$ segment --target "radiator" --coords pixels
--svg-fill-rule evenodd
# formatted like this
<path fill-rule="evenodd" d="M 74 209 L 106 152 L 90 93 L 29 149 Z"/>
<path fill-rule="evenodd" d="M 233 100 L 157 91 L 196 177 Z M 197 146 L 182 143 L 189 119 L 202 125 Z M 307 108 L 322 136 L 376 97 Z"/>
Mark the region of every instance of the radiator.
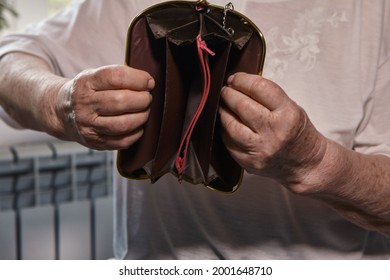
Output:
<path fill-rule="evenodd" d="M 14 260 L 12 259 L 31 260 L 39 259 L 48 260 L 70 260 L 109 259 L 113 257 L 113 224 L 112 171 L 113 159 L 112 152 L 94 151 L 72 142 L 55 141 L 34 144 L 0 147 L 0 259 Z"/>

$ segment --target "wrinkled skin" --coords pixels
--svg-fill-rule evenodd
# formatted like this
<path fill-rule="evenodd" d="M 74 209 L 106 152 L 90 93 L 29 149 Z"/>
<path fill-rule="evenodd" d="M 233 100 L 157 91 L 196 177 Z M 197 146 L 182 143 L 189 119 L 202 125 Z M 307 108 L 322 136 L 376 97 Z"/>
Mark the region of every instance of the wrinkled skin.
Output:
<path fill-rule="evenodd" d="M 220 110 L 221 119 L 224 129 L 224 142 L 234 159 L 250 173 L 276 178 L 285 185 L 303 181 L 306 170 L 316 165 L 323 159 L 325 142 L 323 136 L 319 134 L 308 119 L 304 110 L 291 100 L 279 86 L 271 81 L 256 75 L 250 75 L 242 73 L 238 73 L 228 79 L 228 85 L 222 91 L 222 98 L 224 105 Z"/>
<path fill-rule="evenodd" d="M 107 149 L 111 150 L 122 149 L 129 147 L 141 137 L 143 132 L 143 126 L 147 121 L 149 114 L 149 107 L 153 98 L 149 92 L 154 86 L 154 80 L 145 72 L 124 66 L 114 66 L 114 65 L 96 69 L 83 71 L 73 79 L 65 83 L 61 88 L 60 92 L 57 96 L 60 100 L 56 102 L 56 110 L 58 115 L 61 116 L 62 122 L 66 126 L 69 133 L 79 142 L 91 148 L 101 150 Z"/>
<path fill-rule="evenodd" d="M 221 91 L 222 101 L 220 115 L 223 128 L 223 139 L 228 149 L 236 161 L 250 173 L 266 176 L 278 181 L 290 191 L 317 199 L 328 204 L 354 223 L 370 230 L 376 230 L 390 235 L 390 157 L 379 154 L 367 155 L 348 149 L 321 135 L 312 124 L 303 109 L 293 102 L 283 90 L 273 82 L 256 75 L 238 73 L 229 78 L 227 86 Z M 21 127 L 42 131 L 61 139 L 78 142 L 92 149 L 113 150 L 129 147 L 141 137 L 144 125 L 148 118 L 151 99 L 150 91 L 154 86 L 154 80 L 148 73 L 121 65 L 112 65 L 84 71 L 71 80 L 54 74 L 46 62 L 36 57 L 19 53 L 7 55 L 0 60 L 0 104 Z"/>

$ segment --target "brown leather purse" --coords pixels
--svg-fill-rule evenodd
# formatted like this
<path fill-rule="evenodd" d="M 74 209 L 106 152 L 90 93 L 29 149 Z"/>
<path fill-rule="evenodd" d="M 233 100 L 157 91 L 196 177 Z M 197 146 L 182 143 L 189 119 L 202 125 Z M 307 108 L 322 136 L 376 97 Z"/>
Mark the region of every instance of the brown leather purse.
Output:
<path fill-rule="evenodd" d="M 144 11 L 132 21 L 128 32 L 125 64 L 132 67 L 145 70 L 154 77 L 157 86 L 152 90 L 153 100 L 151 106 L 150 116 L 141 139 L 129 148 L 118 152 L 117 166 L 121 175 L 133 179 L 151 179 L 152 184 L 168 172 L 178 177 L 179 181 L 184 180 L 194 184 L 201 184 L 220 191 L 233 192 L 239 187 L 244 171 L 232 158 L 222 142 L 218 114 L 221 90 L 230 75 L 237 72 L 244 72 L 261 74 L 265 56 L 265 43 L 262 33 L 247 17 L 235 11 L 231 3 L 223 7 L 212 5 L 205 1 L 168 1 L 151 7 Z"/>

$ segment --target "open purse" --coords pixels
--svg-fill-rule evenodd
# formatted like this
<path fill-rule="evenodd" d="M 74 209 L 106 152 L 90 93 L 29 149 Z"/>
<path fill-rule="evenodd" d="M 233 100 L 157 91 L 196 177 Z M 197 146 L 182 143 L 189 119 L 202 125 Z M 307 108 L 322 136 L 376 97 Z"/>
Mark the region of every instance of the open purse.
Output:
<path fill-rule="evenodd" d="M 167 173 L 171 173 L 179 179 L 195 184 L 202 184 L 216 190 L 233 193 L 239 186 L 243 176 L 243 169 L 233 160 L 222 141 L 218 111 L 221 90 L 230 75 L 237 72 L 245 72 L 255 74 L 261 74 L 265 56 L 265 42 L 261 32 L 247 17 L 235 11 L 231 3 L 221 7 L 210 4 L 206 1 L 168 1 L 153 6 L 144 11 L 132 21 L 128 33 L 125 64 L 146 71 L 154 77 L 157 86 L 152 90 L 153 100 L 151 105 L 149 119 L 144 129 L 144 133 L 140 140 L 129 148 L 118 152 L 117 167 L 121 175 L 133 179 L 150 179 L 152 183 Z"/>

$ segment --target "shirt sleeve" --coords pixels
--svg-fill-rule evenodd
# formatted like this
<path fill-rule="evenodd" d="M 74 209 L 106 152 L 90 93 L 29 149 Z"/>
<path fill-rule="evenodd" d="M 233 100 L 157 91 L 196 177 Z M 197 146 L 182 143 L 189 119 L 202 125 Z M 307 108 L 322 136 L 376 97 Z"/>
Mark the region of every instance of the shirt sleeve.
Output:
<path fill-rule="evenodd" d="M 360 125 L 355 138 L 354 149 L 359 152 L 367 154 L 382 154 L 390 156 L 390 73 L 390 1 L 384 1 L 384 8 L 382 28 L 382 36 L 380 54 L 378 62 L 378 68 L 376 73 L 375 86 L 371 95 L 371 96 L 366 103 L 366 115 Z"/>
<path fill-rule="evenodd" d="M 84 69 L 98 67 L 111 64 L 120 64 L 124 62 L 127 30 L 132 19 L 139 11 L 136 1 L 122 1 L 86 0 L 84 1 L 73 1 L 70 6 L 57 14 L 37 24 L 29 26 L 24 32 L 12 34 L 0 38 L 0 59 L 9 53 L 14 52 L 25 53 L 39 57 L 48 63 L 54 73 L 63 77 L 72 78 Z M 14 128 L 20 127 L 0 106 L 0 118 L 8 125 Z"/>
<path fill-rule="evenodd" d="M 123 63 L 125 52 L 127 30 L 130 22 L 137 12 L 133 7 L 133 1 L 116 1 L 94 0 L 87 0 L 83 1 L 75 1 L 66 9 L 56 15 L 28 28 L 23 33 L 6 35 L 0 42 L 0 58 L 10 52 L 22 52 L 37 56 L 43 59 L 51 66 L 54 73 L 66 77 L 72 78 L 81 71 L 87 68 L 94 68 L 105 65 Z"/>

